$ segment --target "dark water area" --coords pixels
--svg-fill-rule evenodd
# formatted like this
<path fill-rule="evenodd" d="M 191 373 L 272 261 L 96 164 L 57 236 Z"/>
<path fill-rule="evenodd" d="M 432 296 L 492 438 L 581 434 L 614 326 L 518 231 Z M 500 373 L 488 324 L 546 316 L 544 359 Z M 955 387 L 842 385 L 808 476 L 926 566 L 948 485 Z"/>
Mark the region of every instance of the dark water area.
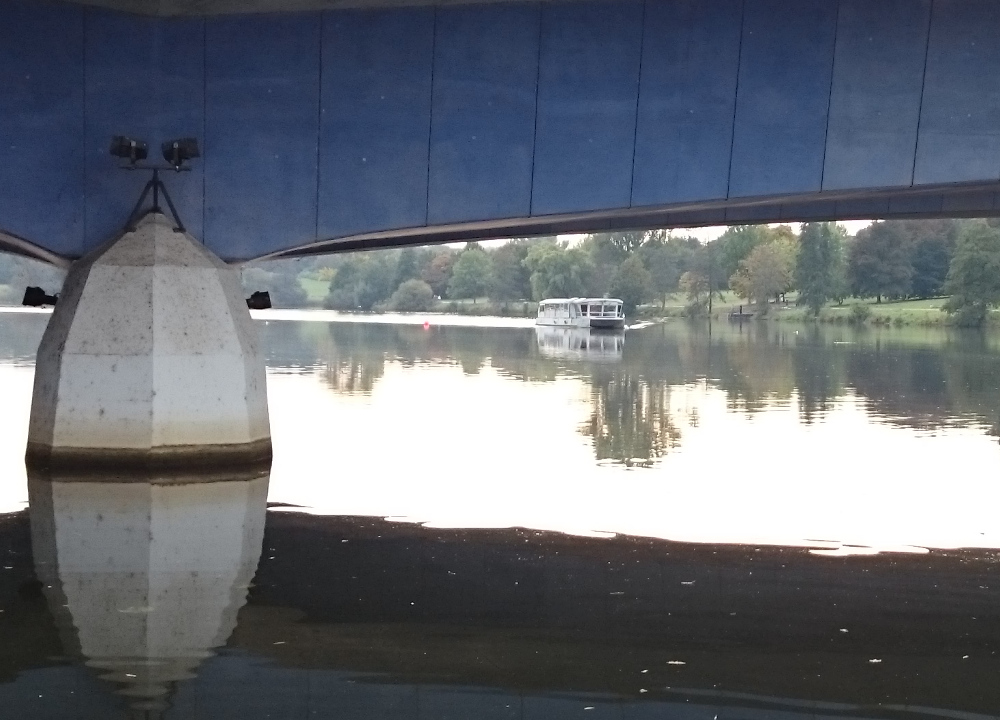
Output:
<path fill-rule="evenodd" d="M 386 318 L 371 323 L 319 314 L 263 313 L 275 460 L 270 475 L 166 484 L 73 481 L 24 474 L 23 451 L 34 352 L 47 316 L 9 312 L 0 320 L 0 718 L 531 718 L 700 719 L 1000 718 L 1000 529 L 997 525 L 1000 393 L 1000 337 L 940 331 L 673 324 L 599 336 L 485 321 L 468 327 L 437 318 Z"/>

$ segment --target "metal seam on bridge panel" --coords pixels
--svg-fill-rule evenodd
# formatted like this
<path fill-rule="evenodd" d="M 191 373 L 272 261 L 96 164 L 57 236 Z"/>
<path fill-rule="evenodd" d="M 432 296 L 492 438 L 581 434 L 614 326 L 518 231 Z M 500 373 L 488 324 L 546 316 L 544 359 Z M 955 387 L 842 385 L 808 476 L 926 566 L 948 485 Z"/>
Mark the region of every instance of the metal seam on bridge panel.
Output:
<path fill-rule="evenodd" d="M 635 161 L 637 148 L 639 113 L 642 89 L 642 79 L 643 55 L 645 46 L 648 0 L 643 0 L 642 7 L 642 17 L 640 27 L 640 41 L 638 59 L 638 69 L 636 87 L 636 98 L 633 128 L 633 146 L 630 178 L 629 207 L 633 207 L 635 172 Z"/>
<path fill-rule="evenodd" d="M 731 136 L 729 164 L 727 178 L 726 200 L 731 197 L 731 182 L 732 178 L 737 118 L 739 103 L 740 82 L 743 64 L 743 41 L 746 30 L 746 4 L 748 0 L 742 0 L 741 9 L 740 31 L 737 52 L 736 80 L 733 101 Z"/>
<path fill-rule="evenodd" d="M 424 225 L 429 226 L 429 210 L 431 186 L 431 168 L 432 150 L 434 107 L 435 69 L 436 62 L 438 19 L 438 7 L 434 5 L 433 12 L 431 48 L 430 59 L 430 77 L 427 145 L 425 191 L 425 208 Z"/>
<path fill-rule="evenodd" d="M 541 62 L 542 28 L 544 10 L 541 2 L 536 2 L 537 14 L 537 33 L 536 66 L 532 147 L 531 166 L 531 172 L 529 186 L 529 198 L 528 215 L 532 216 L 534 212 L 535 169 L 537 146 L 537 141 L 539 106 L 538 102 L 539 96 Z"/>
<path fill-rule="evenodd" d="M 325 42 L 325 23 L 326 11 L 319 11 L 320 21 L 318 51 L 317 98 L 316 157 L 315 222 L 314 238 L 319 239 L 319 228 L 322 163 L 321 164 L 323 115 L 324 110 L 323 83 L 324 55 L 323 51 Z"/>
<path fill-rule="evenodd" d="M 81 20 L 82 42 L 81 74 L 82 86 L 82 114 L 81 123 L 83 139 L 80 150 L 82 157 L 83 174 L 82 221 L 82 234 L 79 248 L 81 256 L 86 252 L 87 247 L 89 214 L 87 199 L 88 195 L 89 177 L 86 149 L 89 144 L 89 129 L 87 121 L 88 89 L 88 20 L 92 10 L 84 7 Z"/>
<path fill-rule="evenodd" d="M 203 18 L 202 23 L 202 126 L 201 141 L 208 156 L 206 139 L 208 110 L 208 54 L 207 19 Z M 207 237 L 207 193 L 206 189 L 207 181 L 207 170 L 206 165 L 208 161 L 208 157 L 203 157 L 201 181 L 202 185 L 202 212 L 201 243 L 208 248 Z"/>
<path fill-rule="evenodd" d="M 825 186 L 825 175 L 830 138 L 829 134 L 832 112 L 832 108 L 833 92 L 836 75 L 838 49 L 838 43 L 842 12 L 843 8 L 843 0 L 838 0 L 837 12 L 835 22 L 828 98 L 826 117 L 826 124 L 823 147 L 823 157 L 821 167 L 821 175 L 819 187 L 822 192 Z"/>
<path fill-rule="evenodd" d="M 915 178 L 920 141 L 920 136 L 923 113 L 923 105 L 926 87 L 930 42 L 934 27 L 934 12 L 936 4 L 936 0 L 930 0 L 930 5 L 926 36 L 924 60 L 920 95 L 920 99 L 918 104 L 917 123 L 914 143 L 913 160 L 910 183 L 912 187 L 915 183 Z"/>

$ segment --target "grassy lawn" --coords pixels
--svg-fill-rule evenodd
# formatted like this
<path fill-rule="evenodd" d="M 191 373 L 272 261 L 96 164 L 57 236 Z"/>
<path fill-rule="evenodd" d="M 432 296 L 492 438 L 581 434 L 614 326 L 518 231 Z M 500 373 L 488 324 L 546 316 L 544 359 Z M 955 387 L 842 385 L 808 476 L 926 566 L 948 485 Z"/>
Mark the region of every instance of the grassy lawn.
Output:
<path fill-rule="evenodd" d="M 819 318 L 821 322 L 846 323 L 854 305 L 866 305 L 870 314 L 867 323 L 874 325 L 948 325 L 948 315 L 942 310 L 948 298 L 932 298 L 925 300 L 884 300 L 878 304 L 873 297 L 862 300 L 848 298 L 842 306 L 832 303 L 821 309 Z M 768 305 L 768 319 L 784 322 L 812 322 L 807 309 L 795 305 L 796 293 L 788 293 L 787 304 Z M 712 315 L 717 318 L 724 318 L 742 305 L 744 312 L 757 312 L 754 307 L 731 291 L 725 291 L 720 298 L 716 296 L 712 309 Z M 684 295 L 679 293 L 669 296 L 662 312 L 659 304 L 644 306 L 643 315 L 650 317 L 663 316 L 676 317 L 682 314 L 688 299 Z M 995 310 L 990 313 L 990 322 L 1000 325 L 1000 311 Z"/>
<path fill-rule="evenodd" d="M 327 295 L 329 287 L 329 281 L 321 280 L 299 276 L 299 282 L 307 296 L 308 300 L 311 304 L 322 305 Z"/>
<path fill-rule="evenodd" d="M 879 325 L 898 325 L 941 326 L 949 324 L 949 316 L 942 310 L 948 298 L 894 301 L 886 300 L 878 304 L 874 298 L 862 299 L 846 299 L 842 305 L 828 304 L 821 311 L 819 318 L 820 322 L 847 323 L 854 305 L 866 305 L 870 314 L 866 324 Z M 805 308 L 795 305 L 795 293 L 788 293 L 787 304 L 769 305 L 767 320 L 785 322 L 808 322 L 813 320 Z M 755 308 L 728 291 L 714 301 L 713 316 L 722 319 L 743 304 L 744 312 L 756 312 Z M 659 306 L 645 306 L 643 314 L 647 316 L 680 316 L 686 304 L 686 297 L 677 294 L 667 299 L 666 305 L 662 313 Z M 1000 310 L 992 310 L 990 316 L 990 324 L 1000 325 Z"/>
<path fill-rule="evenodd" d="M 948 315 L 942 310 L 947 298 L 934 298 L 920 300 L 885 301 L 878 303 L 873 299 L 858 300 L 856 299 L 846 300 L 843 305 L 830 304 L 821 310 L 819 320 L 827 322 L 846 322 L 852 311 L 852 305 L 866 305 L 870 313 L 867 323 L 878 325 L 948 325 Z M 791 307 L 774 314 L 776 320 L 809 320 L 809 313 L 805 308 L 790 306 Z"/>

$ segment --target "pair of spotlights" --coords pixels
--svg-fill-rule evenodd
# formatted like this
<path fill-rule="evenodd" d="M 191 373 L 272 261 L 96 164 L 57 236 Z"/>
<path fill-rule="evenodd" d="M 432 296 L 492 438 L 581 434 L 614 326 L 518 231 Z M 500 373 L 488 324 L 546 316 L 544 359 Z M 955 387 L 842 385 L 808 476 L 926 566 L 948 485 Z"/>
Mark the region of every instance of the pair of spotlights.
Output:
<path fill-rule="evenodd" d="M 161 149 L 164 160 L 178 172 L 188 160 L 200 157 L 200 153 L 197 140 L 193 138 L 182 138 L 173 140 L 169 140 L 161 144 Z M 148 157 L 148 147 L 145 142 L 124 136 L 114 136 L 111 141 L 110 152 L 112 156 L 128 160 L 132 166 Z"/>

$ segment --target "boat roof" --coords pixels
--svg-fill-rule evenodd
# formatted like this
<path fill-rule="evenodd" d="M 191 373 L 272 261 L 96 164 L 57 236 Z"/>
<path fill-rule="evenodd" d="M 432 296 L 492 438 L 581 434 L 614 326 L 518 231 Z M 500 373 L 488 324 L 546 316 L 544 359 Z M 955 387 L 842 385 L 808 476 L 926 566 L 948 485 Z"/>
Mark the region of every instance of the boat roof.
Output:
<path fill-rule="evenodd" d="M 558 304 L 574 302 L 577 303 L 615 303 L 622 304 L 623 300 L 615 298 L 593 298 L 576 297 L 572 298 L 551 298 L 540 301 L 540 304 Z"/>

